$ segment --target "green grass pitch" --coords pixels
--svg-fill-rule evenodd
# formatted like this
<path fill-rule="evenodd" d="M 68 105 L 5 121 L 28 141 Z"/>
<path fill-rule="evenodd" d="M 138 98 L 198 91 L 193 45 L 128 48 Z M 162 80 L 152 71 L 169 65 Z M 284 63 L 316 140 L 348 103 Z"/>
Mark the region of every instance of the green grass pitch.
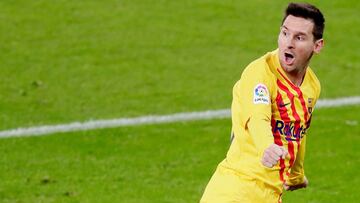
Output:
<path fill-rule="evenodd" d="M 4 0 L 0 2 L 0 130 L 38 125 L 63 123 L 93 119 L 100 119 L 230 108 L 231 90 L 244 67 L 254 59 L 275 48 L 283 10 L 288 1 L 275 1 L 256 0 L 248 1 L 216 0 L 171 1 L 167 0 L 153 1 L 138 0 L 74 1 L 59 0 L 47 1 Z M 218 162 L 223 159 L 229 145 L 230 119 L 141 126 L 56 134 L 50 136 L 0 139 L 0 202 L 198 202 L 205 186 Z M 284 194 L 284 202 L 308 203 L 327 202 L 357 202 L 360 198 L 358 171 L 359 163 L 360 106 L 316 110 L 309 135 L 305 165 L 310 184 L 307 189 Z M 322 82 L 322 98 L 327 98 L 360 95 L 359 24 L 359 1 L 308 1 L 317 5 L 326 17 L 325 48 L 321 54 L 315 57 L 311 65 Z"/>

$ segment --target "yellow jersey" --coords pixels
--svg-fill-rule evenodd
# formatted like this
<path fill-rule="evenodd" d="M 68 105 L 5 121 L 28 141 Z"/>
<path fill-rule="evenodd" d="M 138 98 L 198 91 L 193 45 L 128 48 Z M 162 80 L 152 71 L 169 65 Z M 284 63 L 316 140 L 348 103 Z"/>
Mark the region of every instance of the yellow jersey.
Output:
<path fill-rule="evenodd" d="M 263 182 L 267 186 L 275 190 L 275 192 L 281 194 L 284 181 L 289 185 L 303 184 L 304 179 L 304 169 L 303 165 L 304 161 L 305 147 L 307 130 L 310 125 L 312 113 L 320 94 L 320 85 L 319 81 L 310 67 L 307 67 L 305 75 L 302 83 L 299 87 L 294 85 L 287 77 L 279 62 L 278 50 L 275 50 L 254 61 L 246 67 L 242 74 L 240 79 L 235 85 L 233 89 L 233 98 L 231 110 L 232 114 L 232 141 L 226 157 L 218 166 L 233 170 L 237 175 L 253 178 Z M 261 161 L 264 150 L 274 143 L 285 148 L 289 152 L 285 159 L 281 158 L 277 165 L 272 168 L 268 168 L 262 165 Z"/>

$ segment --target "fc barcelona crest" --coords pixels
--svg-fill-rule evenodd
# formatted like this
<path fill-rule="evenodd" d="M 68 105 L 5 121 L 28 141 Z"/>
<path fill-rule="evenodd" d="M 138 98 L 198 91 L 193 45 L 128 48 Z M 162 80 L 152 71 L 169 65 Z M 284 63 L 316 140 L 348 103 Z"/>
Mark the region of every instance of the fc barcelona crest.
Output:
<path fill-rule="evenodd" d="M 309 98 L 308 101 L 308 113 L 311 114 L 313 109 L 313 98 Z"/>

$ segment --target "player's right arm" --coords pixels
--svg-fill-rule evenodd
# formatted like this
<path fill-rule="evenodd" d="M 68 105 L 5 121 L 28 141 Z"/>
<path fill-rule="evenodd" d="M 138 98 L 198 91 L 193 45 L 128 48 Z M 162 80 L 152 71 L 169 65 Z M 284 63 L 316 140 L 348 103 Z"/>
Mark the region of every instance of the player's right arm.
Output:
<path fill-rule="evenodd" d="M 272 112 L 271 111 L 271 92 L 276 91 L 269 75 L 263 67 L 253 67 L 257 65 L 251 64 L 243 73 L 240 81 L 234 86 L 232 110 L 233 126 L 240 124 L 248 131 L 258 152 L 260 160 L 264 166 L 271 167 L 277 163 L 280 158 L 286 155 L 284 148 L 274 144 L 274 139 L 272 134 L 270 121 Z"/>
<path fill-rule="evenodd" d="M 277 145 L 273 143 L 273 138 L 271 130 L 270 123 L 265 121 L 264 119 L 256 119 L 252 118 L 248 123 L 248 127 L 249 131 L 253 138 L 255 143 L 256 143 L 259 151 L 262 152 L 261 157 L 261 163 L 265 166 L 269 168 L 271 168 L 278 163 L 281 157 L 283 160 L 288 153 L 284 147 L 280 146 Z M 268 138 L 269 140 L 267 141 L 266 142 L 264 138 Z"/>

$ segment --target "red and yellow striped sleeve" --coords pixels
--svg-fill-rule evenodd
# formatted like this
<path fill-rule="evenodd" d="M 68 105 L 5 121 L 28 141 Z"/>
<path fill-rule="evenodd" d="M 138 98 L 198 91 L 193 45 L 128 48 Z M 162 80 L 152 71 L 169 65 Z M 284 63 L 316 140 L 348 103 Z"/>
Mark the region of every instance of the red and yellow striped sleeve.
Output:
<path fill-rule="evenodd" d="M 302 184 L 304 181 L 305 176 L 304 167 L 305 148 L 306 144 L 306 135 L 305 135 L 302 140 L 300 148 L 297 153 L 296 159 L 291 169 L 290 168 L 290 173 L 286 181 L 286 184 L 290 186 Z"/>

